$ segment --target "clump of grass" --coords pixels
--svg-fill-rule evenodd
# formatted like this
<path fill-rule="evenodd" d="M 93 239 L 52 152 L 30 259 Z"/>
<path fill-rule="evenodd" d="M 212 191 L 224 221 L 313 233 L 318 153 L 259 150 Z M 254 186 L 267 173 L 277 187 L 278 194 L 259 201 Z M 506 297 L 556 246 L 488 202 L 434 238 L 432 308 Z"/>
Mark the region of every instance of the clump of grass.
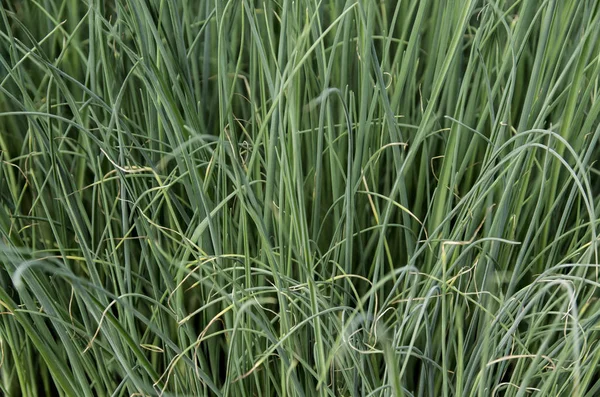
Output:
<path fill-rule="evenodd" d="M 598 237 L 600 210 L 599 152 L 600 3 L 596 0 L 304 1 L 18 0 L 4 2 L 0 11 L 0 394 L 11 396 L 263 396 L 525 396 L 593 396 L 600 392 Z"/>

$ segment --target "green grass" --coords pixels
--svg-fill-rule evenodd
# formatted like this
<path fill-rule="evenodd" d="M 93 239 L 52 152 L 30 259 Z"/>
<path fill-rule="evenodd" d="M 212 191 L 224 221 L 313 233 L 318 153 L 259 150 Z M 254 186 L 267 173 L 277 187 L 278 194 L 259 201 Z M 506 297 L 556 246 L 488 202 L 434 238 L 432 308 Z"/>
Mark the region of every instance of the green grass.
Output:
<path fill-rule="evenodd" d="M 596 0 L 450 0 L 446 1 L 304 0 L 83 0 L 6 0 L 0 14 L 0 395 L 13 396 L 472 396 L 594 396 L 600 394 L 600 283 L 599 276 L 600 188 L 600 2 Z"/>

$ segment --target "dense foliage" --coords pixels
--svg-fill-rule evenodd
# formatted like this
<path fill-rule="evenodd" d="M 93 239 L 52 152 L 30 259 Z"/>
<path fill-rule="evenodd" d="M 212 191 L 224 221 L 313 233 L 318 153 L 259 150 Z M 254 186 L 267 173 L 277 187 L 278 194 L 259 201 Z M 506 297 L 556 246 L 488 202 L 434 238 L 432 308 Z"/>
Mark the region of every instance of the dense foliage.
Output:
<path fill-rule="evenodd" d="M 600 214 L 600 0 L 264 0 L 15 0 L 1 2 L 0 18 L 0 394 L 8 396 L 526 396 L 592 396 L 600 394 L 599 220 Z"/>

